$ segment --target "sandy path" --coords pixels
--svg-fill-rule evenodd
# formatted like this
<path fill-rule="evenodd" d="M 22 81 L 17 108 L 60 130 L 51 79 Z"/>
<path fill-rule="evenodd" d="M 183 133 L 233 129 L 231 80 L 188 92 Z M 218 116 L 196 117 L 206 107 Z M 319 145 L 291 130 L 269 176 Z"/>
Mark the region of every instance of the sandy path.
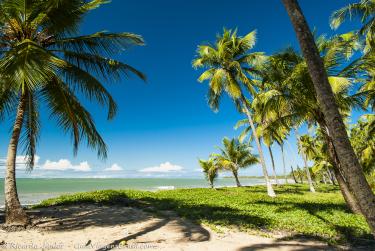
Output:
<path fill-rule="evenodd" d="M 202 250 L 226 251 L 239 250 L 237 251 L 254 250 L 335 250 L 322 243 L 307 241 L 278 241 L 274 239 L 255 236 L 244 233 L 231 231 L 224 234 L 215 233 L 207 228 L 171 215 L 164 217 L 156 217 L 149 213 L 134 208 L 114 206 L 104 206 L 82 205 L 84 206 L 56 207 L 43 209 L 32 212 L 34 228 L 17 232 L 6 232 L 0 229 L 0 243 L 4 242 L 0 250 L 75 250 L 79 249 L 86 250 L 179 250 L 204 251 Z"/>

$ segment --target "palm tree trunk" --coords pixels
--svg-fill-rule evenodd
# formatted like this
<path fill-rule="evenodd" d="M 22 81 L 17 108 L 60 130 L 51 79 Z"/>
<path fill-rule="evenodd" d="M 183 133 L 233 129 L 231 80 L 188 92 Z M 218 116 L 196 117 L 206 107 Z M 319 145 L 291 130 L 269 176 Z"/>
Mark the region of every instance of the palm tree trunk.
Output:
<path fill-rule="evenodd" d="M 361 210 L 356 200 L 349 189 L 349 188 L 346 183 L 346 182 L 339 169 L 334 167 L 334 172 L 341 191 L 345 201 L 347 205 L 352 212 L 356 214 L 361 214 Z"/>
<path fill-rule="evenodd" d="M 294 180 L 297 185 L 299 182 L 297 180 L 292 166 L 291 165 L 292 175 Z"/>
<path fill-rule="evenodd" d="M 251 127 L 254 138 L 257 146 L 261 164 L 263 173 L 266 183 L 267 188 L 267 192 L 270 197 L 276 197 L 276 195 L 274 191 L 268 175 L 267 168 L 266 166 L 263 152 L 258 135 L 256 133 L 255 125 L 254 125 L 251 114 L 249 110 L 246 106 L 246 104 L 243 104 L 243 108 L 247 116 L 249 123 Z"/>
<path fill-rule="evenodd" d="M 274 159 L 272 151 L 271 146 L 268 146 L 268 149 L 270 154 L 272 165 L 272 166 L 274 177 L 275 180 L 277 185 L 279 185 L 279 183 L 277 177 L 275 166 Z"/>
<path fill-rule="evenodd" d="M 309 71 L 314 85 L 318 100 L 327 123 L 331 136 L 343 173 L 354 196 L 358 202 L 362 212 L 366 219 L 375 238 L 375 196 L 368 183 L 364 174 L 361 166 L 349 140 L 347 132 L 337 105 L 321 58 L 308 25 L 300 7 L 296 0 L 282 0 L 287 10 L 297 35 L 303 53 L 306 59 Z"/>
<path fill-rule="evenodd" d="M 345 179 L 340 170 L 340 163 L 337 156 L 332 140 L 329 135 L 328 132 L 328 128 L 326 128 L 324 122 L 320 122 L 319 124 L 322 129 L 322 133 L 326 142 L 328 150 L 329 160 L 332 166 L 333 171 L 338 183 L 343 196 L 346 203 L 352 212 L 357 214 L 361 214 L 361 210 L 356 200 L 350 190 Z"/>
<path fill-rule="evenodd" d="M 297 167 L 298 175 L 300 179 L 300 183 L 303 184 L 304 184 L 302 171 L 301 170 L 297 164 Z"/>
<path fill-rule="evenodd" d="M 299 140 L 299 136 L 297 128 L 295 128 L 295 133 L 297 140 L 297 144 L 301 146 L 301 154 L 304 162 L 305 168 L 305 170 L 309 186 L 310 191 L 314 193 L 316 192 L 312 181 L 311 176 L 308 165 L 307 158 L 306 154 L 303 152 L 300 139 Z"/>
<path fill-rule="evenodd" d="M 333 185 L 333 183 L 331 179 L 330 174 L 328 171 L 324 171 L 325 174 L 327 178 L 327 184 Z"/>
<path fill-rule="evenodd" d="M 22 94 L 20 100 L 17 110 L 16 116 L 10 141 L 8 148 L 7 160 L 6 165 L 6 174 L 4 183 L 5 197 L 5 203 L 6 225 L 26 225 L 28 222 L 28 218 L 20 203 L 18 196 L 16 182 L 16 161 L 17 149 L 21 131 L 23 122 L 24 115 L 26 104 L 26 98 L 25 94 Z"/>
<path fill-rule="evenodd" d="M 238 176 L 238 172 L 235 170 L 232 171 L 232 172 L 236 182 L 237 187 L 241 187 L 242 186 L 239 180 Z"/>
<path fill-rule="evenodd" d="M 284 145 L 282 144 L 280 145 L 282 157 L 283 169 L 284 176 L 285 180 L 285 184 L 288 184 L 287 174 L 286 171 L 285 160 L 284 149 Z"/>
<path fill-rule="evenodd" d="M 329 168 L 328 171 L 328 172 L 330 176 L 332 183 L 332 184 L 336 186 L 337 184 L 336 185 L 337 180 L 335 176 Z"/>
<path fill-rule="evenodd" d="M 314 193 L 316 192 L 314 187 L 313 184 L 311 177 L 311 176 L 308 165 L 307 160 L 306 154 L 302 153 L 304 163 L 305 167 L 306 174 L 309 186 L 310 191 Z"/>
<path fill-rule="evenodd" d="M 324 172 L 322 172 L 322 180 L 324 184 L 327 184 L 327 180 Z"/>

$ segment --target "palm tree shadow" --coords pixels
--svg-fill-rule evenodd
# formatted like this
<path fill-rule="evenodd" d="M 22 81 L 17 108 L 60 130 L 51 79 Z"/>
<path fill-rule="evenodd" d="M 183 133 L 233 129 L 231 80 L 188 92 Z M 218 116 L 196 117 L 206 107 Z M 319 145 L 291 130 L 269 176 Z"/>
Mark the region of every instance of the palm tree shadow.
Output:
<path fill-rule="evenodd" d="M 274 185 L 274 189 L 277 194 L 289 194 L 287 195 L 293 194 L 297 194 L 302 195 L 311 190 L 308 189 L 310 188 L 305 185 L 298 184 L 288 185 L 282 184 L 284 185 L 278 186 Z M 243 188 L 246 192 L 253 193 L 260 193 L 264 194 L 266 192 L 265 188 L 257 186 L 243 186 Z M 316 188 L 319 193 L 329 193 L 336 192 L 339 188 L 335 186 L 320 186 Z"/>
<path fill-rule="evenodd" d="M 65 231 L 72 231 L 79 230 L 94 226 L 102 227 L 109 226 L 114 226 L 138 223 L 145 223 L 144 227 L 135 233 L 113 241 L 97 250 L 109 250 L 117 247 L 123 241 L 127 241 L 132 240 L 168 225 L 168 229 L 177 233 L 180 241 L 188 241 L 197 242 L 208 241 L 211 236 L 209 232 L 199 224 L 195 224 L 187 220 L 177 217 L 175 213 L 170 212 L 160 213 L 155 218 L 155 214 L 148 213 L 142 210 L 136 209 L 127 205 L 107 205 L 87 203 L 81 204 L 72 204 L 68 206 L 54 206 L 33 210 L 28 210 L 28 214 L 32 219 L 32 227 L 44 231 L 54 232 Z M 137 206 L 150 206 L 140 201 Z"/>
<path fill-rule="evenodd" d="M 27 211 L 32 220 L 32 227 L 50 231 L 71 231 L 83 229 L 92 226 L 101 226 L 101 227 L 133 223 L 139 221 L 144 221 L 150 219 L 151 216 L 139 213 L 132 208 L 120 206 L 110 206 L 87 204 L 83 204 L 79 205 L 59 206 L 49 207 L 37 210 Z"/>
<path fill-rule="evenodd" d="M 202 222 L 208 222 L 221 224 L 227 226 L 239 226 L 246 225 L 254 227 L 265 228 L 270 224 L 270 220 L 258 216 L 252 215 L 240 210 L 232 208 L 228 206 L 216 206 L 204 204 L 197 205 L 197 204 L 192 205 L 181 201 L 170 199 L 164 199 L 146 198 L 141 200 L 143 203 L 152 205 L 159 210 L 168 210 L 175 211 L 178 216 L 189 219 L 198 224 Z"/>
<path fill-rule="evenodd" d="M 164 219 L 136 233 L 125 237 L 114 241 L 106 245 L 105 244 L 102 248 L 95 250 L 98 251 L 105 251 L 110 250 L 116 248 L 120 245 L 121 242 L 130 240 L 135 239 L 140 236 L 144 235 L 148 233 L 156 230 L 159 229 L 167 224 L 169 221 L 168 219 Z"/>
<path fill-rule="evenodd" d="M 344 204 L 321 203 L 305 202 L 288 202 L 287 206 L 283 203 L 280 202 L 256 201 L 257 204 L 277 205 L 275 212 L 283 212 L 290 211 L 294 209 L 302 210 L 306 211 L 310 214 L 329 225 L 337 231 L 341 236 L 343 240 L 354 247 L 360 247 L 363 243 L 367 247 L 372 247 L 372 250 L 375 250 L 375 240 L 371 234 L 361 233 L 362 234 L 357 233 L 355 228 L 347 226 L 338 225 L 327 219 L 319 213 L 322 212 L 330 212 L 334 210 L 341 211 L 347 213 L 351 213 L 350 209 Z M 294 239 L 298 239 L 300 238 L 317 240 L 327 242 L 328 240 L 318 236 L 312 235 L 306 235 L 296 234 L 296 235 L 285 237 L 287 238 L 281 238 L 278 240 Z"/>
<path fill-rule="evenodd" d="M 299 244 L 289 243 L 282 243 L 276 242 L 274 243 L 256 244 L 238 249 L 237 251 L 254 251 L 267 250 L 272 249 L 272 250 L 276 249 L 302 251 L 330 251 L 339 250 L 339 249 L 332 247 L 328 247 L 325 245 L 312 245 L 297 243 Z"/>

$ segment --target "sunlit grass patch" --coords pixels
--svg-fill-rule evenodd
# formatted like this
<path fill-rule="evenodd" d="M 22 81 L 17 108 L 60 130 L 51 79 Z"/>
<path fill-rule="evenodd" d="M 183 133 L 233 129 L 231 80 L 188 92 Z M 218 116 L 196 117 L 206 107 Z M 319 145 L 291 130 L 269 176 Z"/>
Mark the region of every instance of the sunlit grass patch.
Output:
<path fill-rule="evenodd" d="M 261 186 L 234 188 L 209 189 L 205 188 L 191 189 L 180 189 L 154 192 L 127 190 L 108 190 L 66 195 L 44 201 L 36 207 L 44 207 L 54 205 L 66 205 L 80 203 L 119 204 L 157 210 L 173 210 L 180 216 L 215 227 L 235 227 L 244 231 L 270 233 L 281 232 L 285 234 L 303 236 L 326 241 L 330 243 L 338 243 L 351 242 L 357 239 L 372 239 L 369 229 L 363 217 L 351 213 L 346 206 L 340 193 L 336 187 L 319 185 L 316 194 L 310 193 L 308 187 L 304 185 L 288 185 L 275 187 L 278 196 L 274 198 L 267 196 L 265 187 Z"/>

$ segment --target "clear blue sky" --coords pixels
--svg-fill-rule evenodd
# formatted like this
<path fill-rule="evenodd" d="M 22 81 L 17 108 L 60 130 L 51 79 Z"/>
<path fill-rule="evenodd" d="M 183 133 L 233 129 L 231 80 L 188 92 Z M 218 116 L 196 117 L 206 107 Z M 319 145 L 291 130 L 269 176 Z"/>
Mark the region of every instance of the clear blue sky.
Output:
<path fill-rule="evenodd" d="M 49 164 L 53 166 L 60 166 L 64 171 L 41 170 L 37 168 L 31 175 L 19 170 L 19 176 L 55 176 L 59 177 L 74 176 L 108 176 L 121 177 L 166 175 L 190 177 L 200 175 L 198 171 L 197 158 L 206 158 L 220 143 L 224 136 L 232 137 L 238 134 L 232 127 L 240 117 L 229 100 L 224 100 L 219 113 L 213 113 L 208 106 L 206 100 L 207 85 L 196 82 L 199 72 L 192 69 L 191 64 L 197 45 L 203 42 L 214 40 L 217 33 L 221 32 L 223 27 L 232 28 L 238 27 L 239 34 L 245 34 L 255 29 L 258 29 L 258 41 L 254 51 L 262 51 L 270 54 L 290 45 L 297 47 L 295 35 L 283 6 L 279 0 L 256 0 L 208 1 L 196 0 L 184 1 L 168 0 L 142 1 L 115 0 L 110 4 L 105 5 L 89 14 L 82 25 L 82 33 L 86 34 L 104 30 L 115 32 L 133 32 L 143 36 L 147 44 L 143 47 L 133 48 L 118 57 L 144 72 L 149 77 L 146 85 L 134 77 L 115 85 L 110 85 L 109 89 L 118 103 L 119 113 L 115 120 L 109 122 L 105 120 L 105 113 L 92 105 L 88 106 L 93 114 L 98 128 L 108 145 L 108 159 L 104 162 L 97 159 L 95 153 L 81 145 L 77 158 L 72 155 L 71 141 L 48 117 L 46 113 L 42 113 L 42 132 L 37 152 L 40 157 L 39 164 L 45 166 L 47 160 L 55 162 L 65 158 L 72 163 L 71 167 L 65 162 Z M 331 12 L 352 1 L 336 0 L 301 0 L 300 2 L 311 27 L 316 27 L 319 33 L 333 34 L 327 22 Z M 162 166 L 176 169 L 183 168 L 182 172 L 162 173 L 138 172 L 139 169 L 158 166 L 166 161 L 172 164 Z M 9 122 L 1 126 L 2 143 L 0 148 L 1 156 L 5 156 L 9 135 Z M 302 162 L 296 155 L 295 141 L 293 135 L 290 141 L 292 152 L 288 147 L 288 165 Z M 254 166 L 241 174 L 245 175 L 261 175 L 260 166 Z M 277 169 L 281 174 L 281 163 L 278 146 L 274 146 Z M 122 167 L 122 171 L 103 171 L 116 163 Z M 85 163 L 77 167 L 79 163 L 87 161 L 91 171 L 87 172 L 77 171 L 87 169 Z M 346 25 L 337 32 L 348 31 L 355 26 Z"/>

